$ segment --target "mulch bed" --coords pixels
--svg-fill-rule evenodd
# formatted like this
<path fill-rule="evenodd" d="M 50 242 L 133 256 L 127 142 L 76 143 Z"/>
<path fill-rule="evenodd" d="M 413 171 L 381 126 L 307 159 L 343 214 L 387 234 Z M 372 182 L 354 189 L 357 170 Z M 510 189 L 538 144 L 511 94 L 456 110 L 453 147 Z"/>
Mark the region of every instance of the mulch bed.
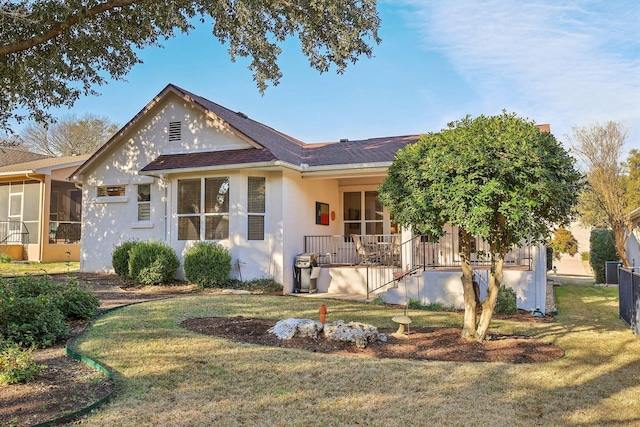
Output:
<path fill-rule="evenodd" d="M 375 358 L 396 358 L 418 360 L 434 360 L 460 362 L 483 362 L 528 363 L 545 362 L 562 357 L 565 353 L 562 348 L 535 338 L 521 336 L 492 333 L 487 334 L 489 339 L 481 343 L 460 339 L 461 328 L 411 327 L 406 338 L 392 336 L 396 329 L 378 329 L 387 336 L 387 342 L 375 342 L 362 349 L 351 343 L 323 339 L 299 338 L 283 340 L 266 331 L 275 325 L 276 321 L 266 319 L 242 317 L 229 318 L 217 317 L 187 319 L 180 324 L 190 330 L 235 341 L 276 347 L 300 349 L 312 352 Z"/>

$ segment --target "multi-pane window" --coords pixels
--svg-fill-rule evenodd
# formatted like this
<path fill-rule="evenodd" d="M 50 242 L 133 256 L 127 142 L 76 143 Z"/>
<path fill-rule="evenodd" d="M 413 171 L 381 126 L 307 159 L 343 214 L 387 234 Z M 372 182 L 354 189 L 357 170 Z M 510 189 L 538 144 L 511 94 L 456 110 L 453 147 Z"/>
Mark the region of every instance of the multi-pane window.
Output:
<path fill-rule="evenodd" d="M 344 192 L 343 197 L 344 221 L 344 229 L 345 235 L 358 234 L 374 235 L 383 233 L 384 217 L 382 204 L 378 199 L 378 195 L 377 191 L 364 191 L 360 192 Z"/>
<path fill-rule="evenodd" d="M 178 204 L 177 208 L 178 220 L 178 240 L 221 240 L 229 237 L 229 177 L 217 177 L 215 178 L 205 178 L 178 180 Z"/>
<path fill-rule="evenodd" d="M 151 184 L 141 184 L 137 186 L 137 211 L 138 213 L 137 217 L 138 221 L 150 221 L 151 203 Z"/>
<path fill-rule="evenodd" d="M 266 195 L 265 191 L 266 187 L 266 181 L 264 177 L 248 177 L 248 223 L 247 240 L 264 240 L 266 201 Z"/>
<path fill-rule="evenodd" d="M 125 196 L 125 190 L 126 190 L 124 185 L 116 185 L 112 186 L 97 186 L 97 197 L 106 197 Z"/>

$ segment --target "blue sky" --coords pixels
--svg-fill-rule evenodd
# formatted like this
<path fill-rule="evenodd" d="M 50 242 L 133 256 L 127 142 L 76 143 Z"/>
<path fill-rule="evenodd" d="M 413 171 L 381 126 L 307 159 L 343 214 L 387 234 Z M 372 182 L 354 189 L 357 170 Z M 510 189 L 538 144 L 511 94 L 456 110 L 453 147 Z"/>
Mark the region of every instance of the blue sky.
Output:
<path fill-rule="evenodd" d="M 306 142 L 317 142 L 422 133 L 441 130 L 449 122 L 466 116 L 498 114 L 504 109 L 540 123 L 549 123 L 554 134 L 565 142 L 573 127 L 611 120 L 623 122 L 629 129 L 627 148 L 640 148 L 640 2 L 632 0 L 582 1 L 454 1 L 401 0 L 379 2 L 382 43 L 374 49 L 374 59 L 363 58 L 339 76 L 333 71 L 322 74 L 311 68 L 294 41 L 286 43 L 279 61 L 283 74 L 280 85 L 269 87 L 263 96 L 258 91 L 244 59 L 231 63 L 225 48 L 210 33 L 210 25 L 199 25 L 194 32 L 166 41 L 164 49 L 148 48 L 141 52 L 142 64 L 136 66 L 124 82 L 114 82 L 99 89 L 101 96 L 82 98 L 72 110 L 62 109 L 53 112 L 57 116 L 90 113 L 106 116 L 123 126 L 170 82 Z"/>

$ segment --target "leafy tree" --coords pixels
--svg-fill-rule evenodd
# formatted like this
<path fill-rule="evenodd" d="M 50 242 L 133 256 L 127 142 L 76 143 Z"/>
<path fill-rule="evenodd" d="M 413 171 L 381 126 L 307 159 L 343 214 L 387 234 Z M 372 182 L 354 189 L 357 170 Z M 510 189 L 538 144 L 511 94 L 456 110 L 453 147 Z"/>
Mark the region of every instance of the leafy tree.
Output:
<path fill-rule="evenodd" d="M 560 255 L 564 253 L 574 256 L 578 251 L 578 242 L 570 231 L 563 227 L 560 227 L 553 232 L 553 237 L 548 244 L 553 250 L 553 255 L 556 259 L 560 260 Z"/>
<path fill-rule="evenodd" d="M 232 61 L 237 57 L 251 57 L 250 67 L 260 91 L 265 91 L 268 81 L 277 85 L 282 74 L 276 62 L 282 49 L 278 46 L 289 37 L 298 36 L 303 53 L 309 58 L 310 65 L 321 72 L 327 72 L 333 63 L 340 73 L 361 55 L 372 56 L 370 42 L 379 43 L 377 32 L 380 22 L 376 8 L 376 0 L 318 0 L 264 1 L 242 0 L 225 1 L 209 0 L 178 0 L 163 2 L 143 0 L 73 0 L 61 1 L 41 0 L 0 1 L 0 128 L 8 129 L 10 118 L 21 120 L 27 117 L 42 122 L 51 118 L 46 111 L 49 107 L 70 106 L 83 94 L 97 94 L 94 88 L 107 82 L 107 78 L 121 80 L 139 60 L 137 50 L 149 46 L 161 46 L 161 41 L 173 37 L 177 32 L 188 33 L 198 21 L 202 23 L 210 17 L 213 21 L 212 35 L 226 45 Z"/>
<path fill-rule="evenodd" d="M 573 129 L 572 145 L 574 150 L 579 156 L 588 181 L 588 185 L 583 196 L 580 208 L 581 220 L 583 224 L 598 227 L 604 226 L 612 230 L 615 238 L 614 244 L 624 266 L 630 266 L 626 251 L 626 243 L 632 232 L 632 223 L 629 218 L 628 213 L 633 209 L 628 206 L 626 193 L 627 179 L 624 166 L 620 161 L 627 136 L 627 131 L 620 123 L 609 121 L 603 125 L 596 123 L 592 125 Z"/>
<path fill-rule="evenodd" d="M 86 114 L 82 117 L 68 116 L 50 125 L 44 123 L 34 122 L 29 123 L 21 132 L 19 137 L 23 145 L 33 152 L 55 156 L 66 156 L 88 154 L 92 154 L 112 137 L 118 129 L 117 125 L 105 117 L 100 117 L 90 114 Z"/>
<path fill-rule="evenodd" d="M 640 151 L 636 149 L 631 149 L 625 166 L 627 170 L 626 187 L 626 194 L 625 194 L 627 206 L 632 210 L 640 207 Z"/>
<path fill-rule="evenodd" d="M 422 136 L 420 140 L 398 152 L 385 180 L 379 190 L 380 198 L 402 226 L 408 226 L 418 233 L 441 236 L 446 223 L 459 227 L 461 239 L 462 280 L 465 310 L 462 338 L 483 340 L 489 326 L 502 280 L 504 257 L 513 245 L 546 241 L 552 228 L 567 224 L 570 219 L 582 185 L 581 176 L 575 168 L 573 159 L 551 133 L 542 132 L 531 122 L 504 112 L 499 116 L 467 118 L 449 124 L 447 130 Z M 482 310 L 479 322 L 477 318 L 470 261 L 470 239 L 471 235 L 483 238 L 489 243 L 490 269 L 487 297 L 481 302 Z"/>

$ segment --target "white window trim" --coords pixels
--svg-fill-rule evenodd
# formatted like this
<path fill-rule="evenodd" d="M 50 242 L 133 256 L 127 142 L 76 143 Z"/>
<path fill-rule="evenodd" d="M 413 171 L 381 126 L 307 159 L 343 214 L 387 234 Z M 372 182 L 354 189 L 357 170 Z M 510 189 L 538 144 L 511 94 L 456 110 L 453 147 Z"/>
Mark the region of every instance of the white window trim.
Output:
<path fill-rule="evenodd" d="M 231 209 L 232 197 L 230 193 L 232 184 L 232 179 L 231 175 L 214 175 L 210 176 L 204 176 L 193 178 L 182 178 L 176 180 L 176 194 L 175 216 L 179 223 L 179 219 L 185 217 L 200 217 L 200 223 L 199 238 L 196 240 L 187 240 L 179 238 L 179 225 L 177 225 L 176 232 L 176 237 L 178 240 L 183 242 L 196 241 L 219 242 L 229 240 L 232 236 L 231 223 L 232 211 L 215 213 L 209 212 L 204 212 L 206 193 L 206 180 L 211 179 L 226 178 L 230 188 L 228 191 L 229 203 L 229 209 Z M 177 213 L 180 181 L 182 179 L 187 180 L 196 179 L 200 179 L 201 184 L 200 193 L 200 213 L 181 214 Z M 206 217 L 222 217 L 227 216 L 229 221 L 227 232 L 227 237 L 220 239 L 206 239 Z"/>
<path fill-rule="evenodd" d="M 107 196 L 105 197 L 96 197 L 93 201 L 94 204 L 98 204 L 119 203 L 127 203 L 129 199 L 128 196 Z"/>
<path fill-rule="evenodd" d="M 264 212 L 250 212 L 247 207 L 247 241 L 252 241 L 258 242 L 265 241 L 267 237 L 267 213 L 268 209 L 267 202 L 268 204 L 267 189 L 267 178 L 263 176 L 248 176 L 247 179 L 246 195 L 247 199 L 247 206 L 249 205 L 248 201 L 249 197 L 249 190 L 248 186 L 249 178 L 262 178 L 264 181 L 265 190 L 264 201 L 265 206 Z M 250 239 L 249 235 L 249 231 L 248 227 L 249 217 L 253 216 L 258 217 L 263 217 L 263 239 Z"/>

